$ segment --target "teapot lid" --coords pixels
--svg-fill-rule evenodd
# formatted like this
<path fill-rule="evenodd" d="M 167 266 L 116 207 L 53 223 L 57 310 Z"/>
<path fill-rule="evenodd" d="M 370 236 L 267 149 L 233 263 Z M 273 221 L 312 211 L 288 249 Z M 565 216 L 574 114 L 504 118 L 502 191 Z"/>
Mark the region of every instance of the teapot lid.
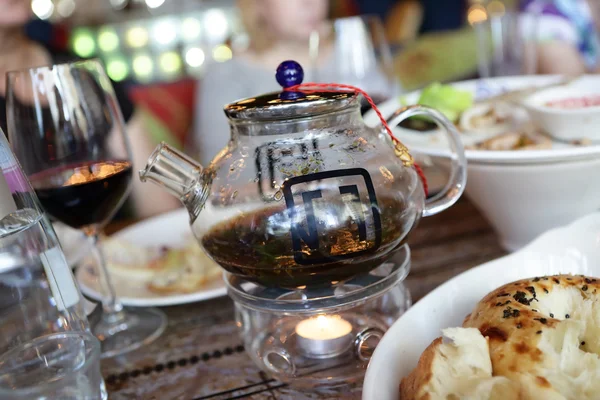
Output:
<path fill-rule="evenodd" d="M 290 91 L 284 90 L 301 83 L 304 76 L 302 67 L 297 62 L 289 60 L 281 63 L 276 72 L 276 81 L 285 89 L 281 92 L 274 92 L 237 101 L 225 106 L 224 111 L 228 119 L 239 121 L 243 120 L 262 121 L 291 119 L 312 116 L 344 110 L 358 103 L 358 93 L 354 91 Z"/>

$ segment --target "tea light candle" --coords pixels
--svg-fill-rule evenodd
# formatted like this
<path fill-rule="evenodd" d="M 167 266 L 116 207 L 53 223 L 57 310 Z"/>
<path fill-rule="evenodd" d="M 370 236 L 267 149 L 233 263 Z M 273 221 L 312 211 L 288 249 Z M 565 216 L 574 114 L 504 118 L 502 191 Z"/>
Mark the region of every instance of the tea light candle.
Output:
<path fill-rule="evenodd" d="M 341 317 L 336 315 L 320 315 L 302 321 L 298 323 L 295 329 L 297 336 L 297 341 L 299 348 L 305 355 L 315 358 L 326 358 L 335 356 L 344 352 L 348 347 L 352 340 L 351 334 L 352 330 L 352 325 L 347 321 Z"/>

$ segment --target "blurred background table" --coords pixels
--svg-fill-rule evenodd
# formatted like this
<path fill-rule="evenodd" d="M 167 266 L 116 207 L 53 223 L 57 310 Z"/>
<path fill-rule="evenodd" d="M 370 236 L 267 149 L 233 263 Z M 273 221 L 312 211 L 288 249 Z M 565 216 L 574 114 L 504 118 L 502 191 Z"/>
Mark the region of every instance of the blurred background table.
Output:
<path fill-rule="evenodd" d="M 232 301 L 224 297 L 215 300 L 163 309 L 169 317 L 167 330 L 160 339 L 148 346 L 123 356 L 102 361 L 102 367 L 111 400 L 136 399 L 152 400 L 257 399 L 329 399 L 333 398 L 360 399 L 361 387 L 348 388 L 315 394 L 300 393 L 272 379 L 256 368 L 245 352 L 237 332 Z M 406 282 L 415 302 L 446 280 L 468 269 L 505 254 L 498 244 L 495 234 L 487 222 L 468 200 L 463 198 L 455 206 L 439 215 L 423 220 L 413 233 L 409 241 L 412 251 L 412 268 Z M 122 228 L 127 224 L 122 223 L 109 226 L 109 234 Z"/>

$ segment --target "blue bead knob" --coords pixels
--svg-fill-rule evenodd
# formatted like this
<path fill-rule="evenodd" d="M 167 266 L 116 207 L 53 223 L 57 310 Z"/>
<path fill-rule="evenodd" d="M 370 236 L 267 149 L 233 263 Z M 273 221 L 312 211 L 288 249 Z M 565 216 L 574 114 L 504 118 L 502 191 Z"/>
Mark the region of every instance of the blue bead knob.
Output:
<path fill-rule="evenodd" d="M 285 88 L 300 84 L 302 83 L 304 77 L 304 73 L 302 68 L 300 64 L 292 60 L 288 60 L 282 62 L 278 67 L 276 71 L 276 79 L 279 84 L 284 88 Z"/>

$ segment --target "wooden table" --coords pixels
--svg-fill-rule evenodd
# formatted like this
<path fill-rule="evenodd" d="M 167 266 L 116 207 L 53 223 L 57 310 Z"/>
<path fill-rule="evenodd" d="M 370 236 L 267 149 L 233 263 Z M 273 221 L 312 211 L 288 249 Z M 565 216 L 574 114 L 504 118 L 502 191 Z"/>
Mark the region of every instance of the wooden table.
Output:
<path fill-rule="evenodd" d="M 330 399 L 335 398 L 360 399 L 360 387 L 348 388 L 342 393 L 334 391 L 318 394 L 300 393 L 270 378 L 256 367 L 245 353 L 235 325 L 232 301 L 225 297 L 211 301 L 162 309 L 167 313 L 169 320 L 166 332 L 155 342 L 127 355 L 103 361 L 102 368 L 109 392 L 109 398 L 113 400 L 134 399 L 138 400 L 271 399 Z M 496 236 L 487 222 L 468 200 L 462 199 L 455 206 L 439 215 L 422 220 L 418 228 L 413 232 L 409 241 L 412 251 L 412 268 L 406 282 L 415 301 L 419 299 L 446 280 L 472 267 L 505 254 L 498 244 Z"/>

